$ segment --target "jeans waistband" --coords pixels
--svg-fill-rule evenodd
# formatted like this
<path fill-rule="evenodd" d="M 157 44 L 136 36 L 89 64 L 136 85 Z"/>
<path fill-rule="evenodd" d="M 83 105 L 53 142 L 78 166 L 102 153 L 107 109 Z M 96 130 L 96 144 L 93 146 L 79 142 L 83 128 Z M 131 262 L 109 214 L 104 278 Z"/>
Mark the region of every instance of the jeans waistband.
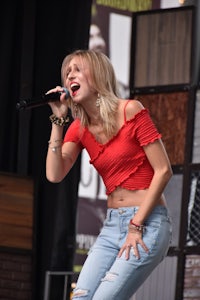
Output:
<path fill-rule="evenodd" d="M 132 215 L 136 213 L 138 211 L 139 207 L 138 206 L 134 206 L 132 207 L 128 207 L 112 208 L 108 208 L 107 211 L 107 217 L 110 217 L 111 215 L 120 216 L 124 215 L 124 216 L 132 214 Z M 168 210 L 166 206 L 160 205 L 158 206 L 156 206 L 151 213 L 151 214 L 155 214 L 168 215 Z"/>

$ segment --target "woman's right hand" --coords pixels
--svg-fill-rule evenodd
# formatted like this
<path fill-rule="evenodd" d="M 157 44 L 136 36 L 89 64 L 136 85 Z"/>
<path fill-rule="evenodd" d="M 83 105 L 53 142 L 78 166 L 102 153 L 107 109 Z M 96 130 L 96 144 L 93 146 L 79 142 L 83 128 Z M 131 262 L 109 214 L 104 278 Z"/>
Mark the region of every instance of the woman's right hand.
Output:
<path fill-rule="evenodd" d="M 67 116 L 68 110 L 68 102 L 66 98 L 66 94 L 64 88 L 60 86 L 56 86 L 56 87 L 48 91 L 46 94 L 52 93 L 59 92 L 61 93 L 60 100 L 61 101 L 50 102 L 48 103 L 52 110 L 53 114 L 55 114 L 57 118 L 65 117 Z"/>

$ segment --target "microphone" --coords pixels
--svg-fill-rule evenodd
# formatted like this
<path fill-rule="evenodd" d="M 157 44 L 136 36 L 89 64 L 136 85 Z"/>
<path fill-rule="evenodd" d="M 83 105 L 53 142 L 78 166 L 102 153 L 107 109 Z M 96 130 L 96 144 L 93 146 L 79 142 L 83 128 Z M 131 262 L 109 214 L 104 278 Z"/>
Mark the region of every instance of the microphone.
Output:
<path fill-rule="evenodd" d="M 70 96 L 70 95 L 69 91 L 65 88 L 63 88 L 63 92 L 53 92 L 51 93 L 42 95 L 42 96 L 31 99 L 22 100 L 16 104 L 16 109 L 19 110 L 29 109 L 45 105 L 50 102 L 55 102 L 60 100 L 60 95 L 64 92 L 66 94 L 65 97 L 67 100 Z"/>

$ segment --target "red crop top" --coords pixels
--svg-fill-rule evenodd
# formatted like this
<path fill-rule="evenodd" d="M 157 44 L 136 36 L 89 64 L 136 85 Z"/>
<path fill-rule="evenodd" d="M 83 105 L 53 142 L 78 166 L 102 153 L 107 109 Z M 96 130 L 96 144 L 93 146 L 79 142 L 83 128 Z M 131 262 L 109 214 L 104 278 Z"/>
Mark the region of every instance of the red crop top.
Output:
<path fill-rule="evenodd" d="M 108 195 L 114 191 L 119 186 L 126 189 L 132 190 L 149 188 L 154 172 L 146 156 L 142 146 L 144 146 L 160 138 L 161 134 L 157 130 L 149 115 L 148 109 L 143 109 L 129 120 L 125 120 L 123 125 L 114 137 L 112 137 L 107 143 L 103 144 L 98 143 L 95 138 L 90 132 L 87 127 L 81 128 L 79 119 L 74 120 L 67 131 L 64 138 L 64 142 L 72 142 L 79 143 L 81 149 L 86 148 L 90 157 L 90 163 L 94 165 L 99 174 L 102 178 L 106 187 L 106 194 Z"/>

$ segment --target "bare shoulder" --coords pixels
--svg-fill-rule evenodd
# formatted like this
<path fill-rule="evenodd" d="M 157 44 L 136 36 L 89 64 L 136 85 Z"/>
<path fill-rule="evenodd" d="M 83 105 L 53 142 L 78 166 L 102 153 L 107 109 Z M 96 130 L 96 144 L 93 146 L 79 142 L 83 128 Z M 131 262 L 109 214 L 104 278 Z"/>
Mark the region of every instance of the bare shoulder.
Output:
<path fill-rule="evenodd" d="M 134 99 L 132 100 L 123 100 L 122 108 L 124 112 L 126 115 L 126 120 L 128 120 L 134 117 L 134 115 L 135 115 L 143 109 L 144 109 L 144 107 L 140 101 Z"/>

